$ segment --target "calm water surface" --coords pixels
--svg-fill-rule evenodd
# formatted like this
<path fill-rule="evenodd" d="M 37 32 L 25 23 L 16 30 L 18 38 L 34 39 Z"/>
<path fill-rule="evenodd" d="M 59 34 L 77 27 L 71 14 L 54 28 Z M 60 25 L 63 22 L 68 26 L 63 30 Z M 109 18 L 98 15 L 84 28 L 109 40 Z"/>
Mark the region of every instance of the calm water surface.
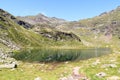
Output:
<path fill-rule="evenodd" d="M 112 50 L 109 48 L 92 48 L 90 49 L 37 49 L 29 50 L 31 49 L 26 49 L 20 52 L 16 52 L 14 56 L 12 56 L 18 60 L 26 61 L 31 62 L 37 61 L 38 62 L 42 62 L 46 61 L 44 62 L 57 61 L 68 61 L 81 60 L 97 57 L 101 57 L 99 56 L 106 55 L 112 53 Z"/>

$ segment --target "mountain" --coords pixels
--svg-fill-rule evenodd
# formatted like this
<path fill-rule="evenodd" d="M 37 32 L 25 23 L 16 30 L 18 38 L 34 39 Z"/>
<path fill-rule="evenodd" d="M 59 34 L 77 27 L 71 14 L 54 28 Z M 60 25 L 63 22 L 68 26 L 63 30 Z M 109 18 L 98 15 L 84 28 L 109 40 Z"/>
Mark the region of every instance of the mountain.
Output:
<path fill-rule="evenodd" d="M 57 41 L 62 40 L 62 41 L 65 40 L 76 40 L 81 41 L 78 36 L 70 32 L 66 32 L 57 30 L 55 28 L 56 26 L 69 22 L 63 19 L 61 19 L 54 17 L 48 17 L 42 14 L 39 14 L 35 16 L 28 16 L 22 17 L 18 16 L 17 18 L 26 22 L 34 26 L 31 28 L 33 31 L 38 33 L 47 38 Z"/>
<path fill-rule="evenodd" d="M 71 31 L 79 35 L 79 36 L 83 36 L 96 35 L 98 34 L 111 37 L 114 36 L 115 36 L 120 39 L 120 7 L 117 7 L 117 8 L 108 12 L 105 12 L 99 15 L 92 18 L 85 19 L 77 21 L 74 21 L 60 25 L 56 27 L 58 30 Z"/>
<path fill-rule="evenodd" d="M 25 47 L 33 47 L 40 46 L 38 47 L 44 46 L 48 44 L 49 44 L 50 40 L 46 38 L 39 34 L 37 34 L 29 29 L 33 28 L 32 27 L 32 25 L 28 23 L 18 19 L 9 13 L 1 9 L 0 10 L 0 48 L 9 50 L 14 50 L 19 49 Z M 43 44 L 45 45 L 42 45 Z"/>
<path fill-rule="evenodd" d="M 32 27 L 32 25 L 30 25 L 30 24 L 20 20 L 14 17 L 14 16 L 7 12 L 1 9 L 0 10 L 0 48 L 5 49 L 12 50 L 10 49 L 14 50 L 19 49 L 24 46 L 24 47 L 35 46 L 41 46 L 41 42 L 42 44 L 41 40 L 45 40 L 45 38 L 40 35 L 33 32 L 27 29 Z"/>
<path fill-rule="evenodd" d="M 48 17 L 42 14 L 39 14 L 35 16 L 17 17 L 15 17 L 9 13 L 1 9 L 0 10 L 0 48 L 9 49 L 19 49 L 22 47 L 29 47 L 34 46 L 32 47 L 55 46 L 59 46 L 58 43 L 61 45 L 67 44 L 66 42 L 76 41 L 81 42 L 85 45 L 89 47 L 94 45 L 98 46 L 98 44 L 102 45 L 110 43 L 115 44 L 119 44 L 120 34 L 120 7 L 117 7 L 117 8 L 111 11 L 107 12 L 105 12 L 99 15 L 92 18 L 85 19 L 78 21 L 74 21 L 70 22 L 65 20 L 53 17 Z"/>
<path fill-rule="evenodd" d="M 68 33 L 55 30 L 54 30 L 51 28 L 44 29 L 40 28 L 39 32 L 38 30 L 37 32 L 35 28 L 37 26 L 35 25 L 29 24 L 29 22 L 27 22 L 23 21 L 18 18 L 15 17 L 9 13 L 1 9 L 0 10 L 0 49 L 4 49 L 5 51 L 8 50 L 18 50 L 22 48 L 29 47 L 27 48 L 32 47 L 40 47 L 53 46 L 57 45 L 56 42 L 57 44 L 56 40 L 57 41 L 63 45 L 63 41 L 69 41 L 73 40 L 72 41 L 76 40 L 80 42 L 80 38 L 74 34 L 72 33 Z M 51 20 L 56 21 L 54 20 L 59 20 L 55 18 L 51 18 Z M 48 32 L 48 29 L 51 29 L 51 33 L 49 30 Z M 62 22 L 61 20 L 59 23 Z"/>
<path fill-rule="evenodd" d="M 18 19 L 9 13 L 1 9 L 0 10 L 1 21 L 3 18 L 1 17 L 5 17 L 13 21 L 17 24 L 24 27 L 25 28 L 31 28 L 33 26 L 28 23 Z M 5 19 L 4 21 L 6 21 Z"/>
<path fill-rule="evenodd" d="M 108 12 L 105 12 L 101 14 L 100 15 L 93 18 L 79 21 L 81 24 L 87 27 L 93 28 L 90 30 L 95 30 L 93 31 L 98 30 L 101 32 L 99 33 L 104 33 L 105 35 L 112 34 L 114 36 L 116 36 L 120 38 L 120 7 L 117 7 L 117 8 Z"/>
<path fill-rule="evenodd" d="M 41 24 L 48 24 L 52 26 L 53 27 L 54 25 L 54 27 L 63 23 L 68 22 L 66 20 L 54 17 L 48 17 L 40 13 L 41 14 L 39 14 L 35 16 L 27 16 L 23 17 L 19 16 L 17 18 L 24 21 L 29 23 L 30 24 L 35 25 L 38 24 L 36 25 Z"/>

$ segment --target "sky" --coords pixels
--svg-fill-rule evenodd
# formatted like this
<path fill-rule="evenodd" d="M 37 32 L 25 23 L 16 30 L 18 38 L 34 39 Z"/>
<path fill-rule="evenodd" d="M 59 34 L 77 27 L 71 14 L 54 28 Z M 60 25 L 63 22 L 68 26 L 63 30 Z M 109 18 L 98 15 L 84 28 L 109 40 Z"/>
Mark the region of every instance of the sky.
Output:
<path fill-rule="evenodd" d="M 120 6 L 120 0 L 0 0 L 0 8 L 3 9 L 16 16 L 23 16 L 32 15 L 36 15 L 40 13 L 41 13 L 49 17 L 55 17 L 60 18 L 71 21 L 76 21 L 82 19 L 91 18 L 100 14 L 107 11 L 107 12 L 114 9 L 118 6 Z"/>

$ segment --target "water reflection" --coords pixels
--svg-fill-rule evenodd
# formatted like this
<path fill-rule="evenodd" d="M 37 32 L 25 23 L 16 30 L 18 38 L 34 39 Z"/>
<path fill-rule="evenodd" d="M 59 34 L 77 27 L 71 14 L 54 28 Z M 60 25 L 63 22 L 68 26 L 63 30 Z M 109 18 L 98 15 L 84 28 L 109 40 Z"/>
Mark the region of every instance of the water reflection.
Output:
<path fill-rule="evenodd" d="M 30 62 L 39 61 L 37 62 L 42 62 L 46 61 L 44 62 L 57 61 L 67 61 L 82 60 L 91 58 L 98 57 L 104 55 L 110 54 L 112 51 L 110 48 L 93 48 L 89 49 L 37 49 L 29 50 L 31 49 L 26 49 L 20 52 L 16 52 L 14 56 L 13 57 L 18 60 L 26 61 Z"/>

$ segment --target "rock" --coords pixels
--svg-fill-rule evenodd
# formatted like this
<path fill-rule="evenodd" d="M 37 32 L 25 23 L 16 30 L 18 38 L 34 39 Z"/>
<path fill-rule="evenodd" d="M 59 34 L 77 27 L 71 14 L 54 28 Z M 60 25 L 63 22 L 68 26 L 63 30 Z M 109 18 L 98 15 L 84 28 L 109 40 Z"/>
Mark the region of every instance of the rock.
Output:
<path fill-rule="evenodd" d="M 33 80 L 42 80 L 40 79 L 42 78 L 38 77 Z"/>
<path fill-rule="evenodd" d="M 67 80 L 76 80 L 72 77 L 74 76 L 69 76 Z"/>
<path fill-rule="evenodd" d="M 60 78 L 59 80 L 68 80 L 67 77 L 62 77 L 64 78 Z"/>
<path fill-rule="evenodd" d="M 32 28 L 32 27 L 33 26 L 28 23 L 21 20 L 16 20 L 18 19 L 14 20 L 16 23 L 22 26 L 27 29 Z"/>
<path fill-rule="evenodd" d="M 116 62 L 116 59 L 111 59 L 110 62 Z"/>
<path fill-rule="evenodd" d="M 17 68 L 17 64 L 18 64 L 16 60 L 15 59 L 10 57 L 11 54 L 6 52 L 2 49 L 0 47 L 0 67 L 1 69 L 4 68 L 10 69 Z"/>
<path fill-rule="evenodd" d="M 41 35 L 45 37 L 53 40 L 58 41 L 71 40 L 75 40 L 79 42 L 81 42 L 81 40 L 78 36 L 73 33 L 64 32 L 60 31 L 53 31 L 51 32 L 47 31 L 43 31 L 45 32 L 40 32 Z"/>
<path fill-rule="evenodd" d="M 116 68 L 118 66 L 115 64 L 110 64 L 111 69 L 112 68 Z"/>
<path fill-rule="evenodd" d="M 107 76 L 106 75 L 106 73 L 102 72 L 98 73 L 95 75 L 100 78 Z"/>
<path fill-rule="evenodd" d="M 90 80 L 86 77 L 82 78 L 74 78 L 71 74 L 71 76 L 61 78 L 58 80 Z"/>
<path fill-rule="evenodd" d="M 101 63 L 100 60 L 97 60 L 91 64 L 96 65 L 97 65 Z"/>
<path fill-rule="evenodd" d="M 3 38 L 0 38 L 0 42 L 13 50 L 19 50 L 20 49 L 18 45 L 14 43 L 10 40 L 7 40 Z"/>
<path fill-rule="evenodd" d="M 1 63 L 0 68 L 6 68 L 10 69 L 17 68 L 17 64 L 13 62 L 14 63 L 8 64 L 2 64 Z"/>
<path fill-rule="evenodd" d="M 120 77 L 116 76 L 110 76 L 112 77 L 108 77 L 107 80 L 120 80 Z"/>
<path fill-rule="evenodd" d="M 115 64 L 105 64 L 101 66 L 101 68 L 105 68 L 109 67 L 112 68 L 116 68 L 118 66 Z"/>
<path fill-rule="evenodd" d="M 107 68 L 108 66 L 108 64 L 105 64 L 100 67 L 102 68 Z"/>
<path fill-rule="evenodd" d="M 79 75 L 79 71 L 80 67 L 75 67 L 74 66 L 72 75 L 77 76 Z"/>
<path fill-rule="evenodd" d="M 80 74 L 79 71 L 80 67 L 74 67 L 71 75 L 67 77 L 60 78 L 60 80 L 89 80 L 84 74 Z"/>

